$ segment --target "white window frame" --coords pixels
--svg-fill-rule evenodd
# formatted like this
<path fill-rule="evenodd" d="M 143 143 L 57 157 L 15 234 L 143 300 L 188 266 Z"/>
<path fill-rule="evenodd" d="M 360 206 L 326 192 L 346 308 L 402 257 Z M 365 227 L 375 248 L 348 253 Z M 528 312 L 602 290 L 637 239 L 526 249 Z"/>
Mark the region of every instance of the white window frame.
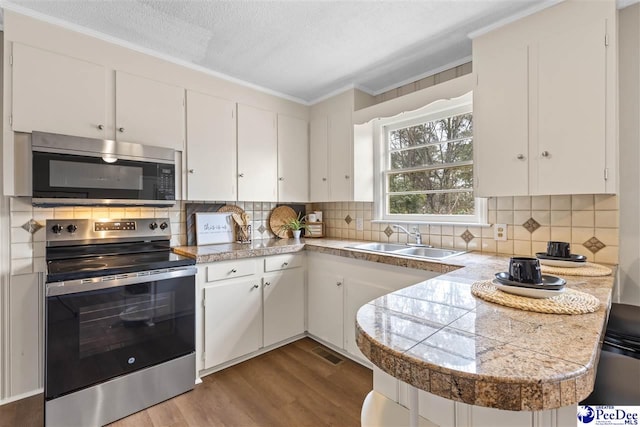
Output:
<path fill-rule="evenodd" d="M 389 131 L 411 126 L 446 117 L 472 112 L 472 92 L 457 98 L 437 101 L 415 111 L 402 113 L 394 117 L 377 120 L 374 126 L 374 156 L 375 166 L 374 197 L 374 206 L 376 213 L 375 220 L 383 222 L 425 223 L 485 225 L 487 220 L 487 199 L 475 197 L 474 202 L 474 215 L 387 214 L 387 176 L 390 172 L 387 137 Z M 476 156 L 474 146 L 474 159 Z"/>

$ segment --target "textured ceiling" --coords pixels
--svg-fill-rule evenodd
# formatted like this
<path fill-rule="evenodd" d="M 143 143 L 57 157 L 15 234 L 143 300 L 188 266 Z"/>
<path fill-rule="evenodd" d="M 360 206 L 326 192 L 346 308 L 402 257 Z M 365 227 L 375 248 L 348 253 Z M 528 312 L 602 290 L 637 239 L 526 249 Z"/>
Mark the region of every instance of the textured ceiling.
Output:
<path fill-rule="evenodd" d="M 548 0 L 433 0 L 411 1 L 234 1 L 64 0 L 11 0 L 5 3 L 8 8 L 12 5 L 98 32 L 211 70 L 305 102 L 310 102 L 351 85 L 376 94 L 448 65 L 458 63 L 471 55 L 471 43 L 467 34 L 530 8 L 548 2 Z"/>

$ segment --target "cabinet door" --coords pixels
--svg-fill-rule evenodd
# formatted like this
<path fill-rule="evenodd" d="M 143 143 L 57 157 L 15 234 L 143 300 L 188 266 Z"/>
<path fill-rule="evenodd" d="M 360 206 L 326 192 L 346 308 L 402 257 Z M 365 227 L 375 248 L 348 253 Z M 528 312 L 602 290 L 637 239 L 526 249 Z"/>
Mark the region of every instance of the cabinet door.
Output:
<path fill-rule="evenodd" d="M 284 272 L 264 274 L 263 280 L 264 339 L 264 346 L 266 347 L 297 335 L 304 332 L 304 271 L 301 267 Z"/>
<path fill-rule="evenodd" d="M 272 112 L 245 105 L 238 104 L 238 201 L 277 201 L 277 143 L 276 114 Z"/>
<path fill-rule="evenodd" d="M 583 18 L 564 23 L 555 31 L 549 31 L 540 39 L 534 54 L 537 58 L 537 78 L 533 82 L 532 94 L 537 97 L 537 117 L 533 117 L 533 129 L 536 133 L 531 136 L 532 194 L 568 194 L 605 192 L 606 131 L 605 127 L 606 101 L 606 83 L 605 20 L 599 17 Z"/>
<path fill-rule="evenodd" d="M 476 176 L 476 196 L 528 195 L 528 113 L 528 49 L 526 45 L 513 45 L 493 40 L 474 40 L 474 50 L 473 65 L 477 80 L 473 98 L 474 155 L 475 161 L 474 168 Z"/>
<path fill-rule="evenodd" d="M 40 131 L 96 138 L 104 138 L 106 125 L 106 72 L 104 67 L 62 55 L 14 43 L 13 48 L 12 89 L 12 130 L 27 132 Z"/>
<path fill-rule="evenodd" d="M 309 200 L 309 186 L 308 125 L 307 121 L 292 117 L 282 115 L 278 115 L 278 200 L 282 202 L 304 202 Z"/>
<path fill-rule="evenodd" d="M 234 280 L 218 285 L 210 286 L 204 289 L 205 306 L 204 315 L 204 340 L 205 358 L 204 369 L 209 368 L 242 356 L 257 350 L 262 347 L 262 297 L 259 277 Z"/>
<path fill-rule="evenodd" d="M 33 391 L 43 386 L 44 346 L 43 334 L 44 330 L 44 284 L 40 282 L 41 275 L 37 274 L 11 275 L 8 296 L 9 300 L 7 304 L 9 313 L 5 313 L 9 335 L 7 341 L 8 347 L 5 351 L 11 362 L 8 381 L 9 387 L 7 391 L 7 396 L 15 396 Z"/>
<path fill-rule="evenodd" d="M 310 267 L 308 274 L 308 332 L 325 341 L 334 345 L 339 348 L 343 348 L 343 277 L 332 273 L 327 273 L 320 268 L 316 269 Z"/>
<path fill-rule="evenodd" d="M 329 201 L 328 161 L 328 122 L 326 116 L 310 121 L 309 175 L 310 191 L 310 199 L 316 202 L 322 202 Z"/>
<path fill-rule="evenodd" d="M 361 352 L 357 346 L 355 337 L 356 331 L 355 325 L 357 311 L 364 305 L 370 301 L 393 291 L 395 289 L 365 280 L 354 277 L 348 277 L 345 284 L 346 288 L 344 332 L 345 348 L 348 352 L 364 361 L 368 360 Z"/>
<path fill-rule="evenodd" d="M 351 113 L 338 111 L 329 115 L 328 137 L 329 145 L 329 175 L 330 197 L 331 201 L 348 201 L 352 199 L 352 157 L 351 153 L 353 128 Z"/>
<path fill-rule="evenodd" d="M 128 74 L 120 71 L 116 71 L 116 108 L 115 117 L 116 139 L 120 141 L 131 142 L 180 150 L 184 150 L 184 92 L 183 88 Z"/>
<path fill-rule="evenodd" d="M 187 192 L 188 200 L 236 200 L 237 193 L 236 188 L 237 179 L 236 162 L 236 134 L 235 103 L 227 100 L 187 90 L 187 168 L 188 172 L 187 181 Z"/>

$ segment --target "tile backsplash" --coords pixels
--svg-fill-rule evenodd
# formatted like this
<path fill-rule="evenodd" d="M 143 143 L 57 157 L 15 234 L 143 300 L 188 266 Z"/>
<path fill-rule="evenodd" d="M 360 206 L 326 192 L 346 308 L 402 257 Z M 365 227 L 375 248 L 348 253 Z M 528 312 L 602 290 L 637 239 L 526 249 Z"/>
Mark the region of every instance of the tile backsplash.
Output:
<path fill-rule="evenodd" d="M 507 241 L 494 241 L 494 227 L 440 225 L 419 225 L 423 242 L 439 247 L 480 251 L 487 254 L 528 255 L 546 251 L 546 243 L 550 240 L 571 242 L 572 253 L 586 255 L 590 261 L 614 264 L 618 263 L 619 228 L 618 221 L 618 198 L 614 195 L 568 195 L 564 196 L 537 196 L 497 197 L 488 199 L 488 224 L 507 224 Z M 313 203 L 313 209 L 323 211 L 326 237 L 330 237 L 389 242 L 413 242 L 412 238 L 392 228 L 390 223 L 373 222 L 374 214 L 373 203 L 361 202 Z M 357 219 L 362 219 L 362 231 L 357 230 Z M 411 231 L 412 223 L 398 222 Z"/>
<path fill-rule="evenodd" d="M 10 199 L 11 231 L 11 274 L 15 275 L 46 271 L 45 256 L 45 234 L 44 226 L 47 219 L 67 219 L 102 218 L 121 219 L 151 217 L 166 218 L 170 220 L 172 233 L 171 246 L 186 245 L 186 221 L 185 202 L 178 202 L 173 207 L 163 208 L 131 207 L 62 207 L 48 208 L 32 207 L 31 198 L 25 197 L 14 197 Z M 270 212 L 276 207 L 276 203 L 268 202 L 227 202 L 223 201 L 211 203 L 232 204 L 244 209 L 251 219 L 253 239 L 273 238 L 268 221 Z M 29 231 L 30 226 L 33 233 Z"/>
<path fill-rule="evenodd" d="M 507 223 L 507 241 L 495 241 L 493 227 L 438 225 L 419 224 L 423 242 L 438 247 L 480 251 L 487 254 L 528 255 L 546 251 L 546 241 L 553 240 L 571 242 L 572 253 L 586 255 L 590 261 L 617 264 L 619 239 L 618 210 L 618 198 L 614 195 L 570 195 L 562 196 L 500 197 L 488 200 L 488 223 Z M 168 218 L 171 222 L 173 246 L 186 244 L 186 223 L 185 201 L 168 208 L 74 207 L 40 208 L 31 206 L 31 198 L 15 197 L 10 199 L 11 219 L 11 274 L 23 274 L 45 271 L 45 231 L 42 227 L 47 219 L 100 218 L 134 218 L 149 217 Z M 374 222 L 374 203 L 360 202 L 308 203 L 307 211 L 322 210 L 326 237 L 388 242 L 413 242 L 412 238 L 392 228 L 390 223 Z M 274 238 L 268 223 L 270 213 L 277 205 L 272 202 L 215 202 L 236 205 L 247 211 L 251 219 L 253 239 Z M 411 230 L 412 223 L 399 223 Z M 362 231 L 357 230 L 358 222 L 362 222 Z"/>

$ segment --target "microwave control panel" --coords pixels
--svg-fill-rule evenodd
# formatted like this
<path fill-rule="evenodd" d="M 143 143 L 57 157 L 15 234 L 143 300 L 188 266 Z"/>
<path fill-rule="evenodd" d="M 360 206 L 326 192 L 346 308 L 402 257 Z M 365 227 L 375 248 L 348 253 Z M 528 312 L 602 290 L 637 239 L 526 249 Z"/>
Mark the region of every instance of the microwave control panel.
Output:
<path fill-rule="evenodd" d="M 158 190 L 157 198 L 160 200 L 175 200 L 175 169 L 174 165 L 161 165 L 158 167 L 158 171 L 157 192 Z"/>

